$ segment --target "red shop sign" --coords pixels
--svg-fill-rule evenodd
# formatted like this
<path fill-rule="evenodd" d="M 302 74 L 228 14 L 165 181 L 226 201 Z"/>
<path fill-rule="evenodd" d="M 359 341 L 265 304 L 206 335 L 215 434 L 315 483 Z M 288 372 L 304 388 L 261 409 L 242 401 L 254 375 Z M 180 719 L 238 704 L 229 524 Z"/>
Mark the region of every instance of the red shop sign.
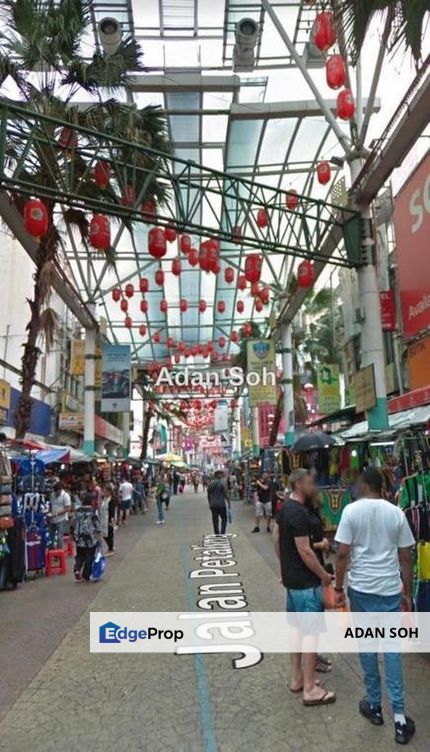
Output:
<path fill-rule="evenodd" d="M 395 302 L 394 291 L 390 290 L 379 292 L 380 297 L 381 319 L 383 331 L 392 331 L 396 329 L 396 321 Z"/>

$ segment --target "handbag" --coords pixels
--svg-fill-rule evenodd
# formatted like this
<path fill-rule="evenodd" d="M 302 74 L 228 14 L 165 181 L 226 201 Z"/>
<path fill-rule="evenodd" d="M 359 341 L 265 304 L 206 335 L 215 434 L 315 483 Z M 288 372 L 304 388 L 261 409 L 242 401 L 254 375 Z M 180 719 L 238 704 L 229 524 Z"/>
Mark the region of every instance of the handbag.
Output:
<path fill-rule="evenodd" d="M 96 550 L 92 564 L 91 573 L 91 577 L 93 581 L 100 580 L 103 576 L 106 566 L 106 561 L 101 549 L 101 545 L 98 545 Z"/>

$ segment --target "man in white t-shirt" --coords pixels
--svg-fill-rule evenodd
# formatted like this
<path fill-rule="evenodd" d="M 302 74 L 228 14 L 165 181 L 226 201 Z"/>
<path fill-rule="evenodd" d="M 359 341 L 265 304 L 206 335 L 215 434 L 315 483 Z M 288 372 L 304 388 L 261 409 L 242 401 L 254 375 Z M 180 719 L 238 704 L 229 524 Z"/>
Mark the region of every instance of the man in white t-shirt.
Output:
<path fill-rule="evenodd" d="M 134 489 L 132 483 L 125 478 L 119 486 L 120 505 L 122 512 L 122 524 L 125 525 L 128 517 L 130 513 L 130 509 L 132 504 L 133 492 Z"/>
<path fill-rule="evenodd" d="M 50 536 L 53 546 L 62 550 L 64 543 L 64 537 L 65 525 L 68 521 L 68 513 L 71 508 L 71 500 L 70 496 L 65 490 L 61 482 L 56 482 L 53 488 L 53 493 L 50 500 L 51 510 L 49 529 Z"/>
<path fill-rule="evenodd" d="M 337 557 L 335 586 L 337 606 L 345 604 L 344 583 L 348 561 L 350 566 L 348 574 L 348 592 L 352 612 L 399 612 L 402 605 L 410 611 L 411 605 L 412 565 L 411 548 L 415 542 L 404 513 L 398 508 L 382 498 L 383 479 L 381 473 L 374 468 L 370 467 L 363 471 L 358 481 L 359 500 L 350 504 L 344 509 L 336 535 L 336 540 L 339 545 Z M 405 713 L 404 691 L 401 656 L 396 653 L 384 653 L 385 669 L 387 690 L 394 714 L 395 728 L 395 741 L 401 744 L 407 744 L 415 732 L 415 724 Z M 383 725 L 381 703 L 381 683 L 377 653 L 359 653 L 367 694 L 359 704 L 360 713 L 374 725 Z"/>

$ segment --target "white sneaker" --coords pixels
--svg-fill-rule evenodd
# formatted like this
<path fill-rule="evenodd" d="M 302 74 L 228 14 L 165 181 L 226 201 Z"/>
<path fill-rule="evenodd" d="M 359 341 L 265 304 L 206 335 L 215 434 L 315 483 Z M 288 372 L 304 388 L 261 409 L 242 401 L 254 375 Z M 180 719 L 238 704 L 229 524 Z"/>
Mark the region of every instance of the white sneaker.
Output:
<path fill-rule="evenodd" d="M 165 520 L 161 520 L 163 521 L 160 521 L 160 524 L 165 524 Z"/>
<path fill-rule="evenodd" d="M 162 524 L 162 521 L 158 520 L 156 522 L 157 526 L 158 525 Z"/>

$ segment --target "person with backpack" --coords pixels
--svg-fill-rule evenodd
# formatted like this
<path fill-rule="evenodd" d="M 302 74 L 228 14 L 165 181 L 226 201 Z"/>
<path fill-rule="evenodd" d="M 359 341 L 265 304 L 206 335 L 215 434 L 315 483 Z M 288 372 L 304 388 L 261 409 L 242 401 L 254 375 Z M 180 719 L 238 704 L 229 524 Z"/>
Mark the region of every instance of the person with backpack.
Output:
<path fill-rule="evenodd" d="M 208 498 L 209 507 L 211 511 L 214 531 L 215 535 L 220 535 L 219 524 L 221 520 L 221 535 L 225 535 L 227 524 L 227 508 L 231 510 L 231 504 L 226 482 L 225 481 L 223 471 L 219 470 L 215 472 L 214 478 L 209 485 L 207 494 Z"/>

